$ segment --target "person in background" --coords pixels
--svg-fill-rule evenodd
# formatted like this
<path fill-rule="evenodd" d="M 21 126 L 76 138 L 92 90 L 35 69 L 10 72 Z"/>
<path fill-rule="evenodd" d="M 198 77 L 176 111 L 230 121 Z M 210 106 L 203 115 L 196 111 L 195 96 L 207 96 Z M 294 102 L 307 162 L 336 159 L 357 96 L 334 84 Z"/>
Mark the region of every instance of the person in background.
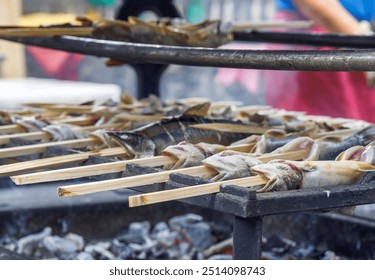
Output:
<path fill-rule="evenodd" d="M 264 71 L 264 94 L 266 104 L 287 110 L 304 111 L 308 114 L 359 119 L 375 123 L 375 89 L 369 85 L 366 72 L 336 72 L 306 71 Z M 370 23 L 375 14 L 375 0 L 276 0 L 277 11 L 273 18 L 277 20 L 313 20 L 315 24 L 309 31 L 339 33 L 351 35 L 372 35 Z M 324 49 L 316 47 L 289 46 L 285 49 Z M 284 47 L 272 45 L 270 49 L 280 49 Z"/>

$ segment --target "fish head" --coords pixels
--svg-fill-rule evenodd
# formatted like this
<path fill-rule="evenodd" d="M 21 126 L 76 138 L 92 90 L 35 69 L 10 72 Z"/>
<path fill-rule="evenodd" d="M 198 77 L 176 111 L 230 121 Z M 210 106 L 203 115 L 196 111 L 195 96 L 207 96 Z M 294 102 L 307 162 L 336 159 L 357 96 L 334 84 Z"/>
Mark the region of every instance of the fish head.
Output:
<path fill-rule="evenodd" d="M 299 166 L 297 162 L 284 160 L 273 160 L 268 163 L 257 165 L 251 168 L 251 172 L 257 175 L 267 178 L 269 181 L 265 184 L 267 185 L 256 191 L 261 192 L 287 190 L 296 189 L 300 188 L 303 178 L 303 171 Z"/>
<path fill-rule="evenodd" d="M 156 147 L 154 142 L 150 139 L 146 138 L 139 134 L 132 132 L 108 132 L 105 136 L 108 140 L 116 142 L 121 146 L 123 146 L 129 153 L 133 155 L 134 158 L 150 157 L 155 155 L 155 149 Z"/>
<path fill-rule="evenodd" d="M 365 150 L 362 154 L 362 160 L 360 160 L 370 164 L 375 165 L 375 141 L 374 141 L 365 146 Z"/>
<path fill-rule="evenodd" d="M 365 158 L 369 158 L 371 157 L 370 152 L 372 151 L 372 155 L 373 153 L 373 151 L 370 149 L 368 152 L 367 150 L 367 155 L 363 154 L 366 152 L 366 148 L 362 146 L 353 146 L 339 154 L 336 158 L 335 160 L 338 161 L 344 160 L 348 160 L 363 161 L 367 159 Z"/>

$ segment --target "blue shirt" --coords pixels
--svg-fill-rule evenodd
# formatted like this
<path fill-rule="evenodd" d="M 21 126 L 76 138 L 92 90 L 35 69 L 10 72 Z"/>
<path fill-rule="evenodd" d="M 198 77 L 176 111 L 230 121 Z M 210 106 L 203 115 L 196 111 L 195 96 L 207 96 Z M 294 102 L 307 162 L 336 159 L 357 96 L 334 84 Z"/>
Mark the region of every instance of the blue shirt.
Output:
<path fill-rule="evenodd" d="M 340 0 L 341 4 L 358 20 L 365 20 L 370 21 L 374 18 L 375 14 L 375 0 Z M 292 10 L 296 11 L 296 9 L 292 1 L 293 0 L 276 0 L 276 4 L 277 10 Z"/>

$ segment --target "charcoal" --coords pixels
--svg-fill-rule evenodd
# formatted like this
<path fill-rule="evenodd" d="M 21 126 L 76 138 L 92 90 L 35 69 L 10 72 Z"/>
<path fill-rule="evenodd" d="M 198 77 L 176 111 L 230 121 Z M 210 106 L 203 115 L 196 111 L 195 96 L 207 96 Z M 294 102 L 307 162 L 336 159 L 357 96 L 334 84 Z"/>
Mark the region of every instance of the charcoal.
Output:
<path fill-rule="evenodd" d="M 234 258 L 230 255 L 224 254 L 215 254 L 217 255 L 212 255 L 212 256 L 207 259 L 209 260 L 231 260 Z"/>
<path fill-rule="evenodd" d="M 179 234 L 178 232 L 171 231 L 168 226 L 165 222 L 158 222 L 160 223 L 156 224 L 151 233 L 151 238 L 155 239 L 158 243 L 164 247 L 169 247 L 173 246 L 178 238 Z"/>
<path fill-rule="evenodd" d="M 211 228 L 209 224 L 205 222 L 197 222 L 197 223 L 190 225 L 189 224 L 186 228 L 187 236 L 195 247 L 201 250 L 203 250 L 207 248 L 212 245 L 212 241 Z"/>
<path fill-rule="evenodd" d="M 330 250 L 327 250 L 324 254 L 321 259 L 324 260 L 335 260 L 342 259 L 336 255 L 336 253 Z"/>
<path fill-rule="evenodd" d="M 264 242 L 263 247 L 265 250 L 269 250 L 277 254 L 282 254 L 292 250 L 290 249 L 297 245 L 296 244 L 295 242 L 286 238 L 279 236 L 278 236 L 273 235 L 268 238 L 267 238 L 265 244 Z"/>
<path fill-rule="evenodd" d="M 71 240 L 57 236 L 48 236 L 43 239 L 42 243 L 44 247 L 45 248 L 53 255 L 57 256 L 61 259 L 69 259 L 73 254 L 77 252 L 79 248 L 75 242 Z"/>
<path fill-rule="evenodd" d="M 146 221 L 147 222 L 135 222 L 130 224 L 128 229 L 126 233 L 119 237 L 117 238 L 120 240 L 129 243 L 135 243 L 140 244 L 144 243 L 149 233 L 150 229 L 150 223 Z"/>
<path fill-rule="evenodd" d="M 77 234 L 73 233 L 69 233 L 64 237 L 68 240 L 72 241 L 76 244 L 77 250 L 81 251 L 84 247 L 85 246 L 85 242 L 83 237 Z"/>
<path fill-rule="evenodd" d="M 189 213 L 189 214 L 178 216 L 173 217 L 169 220 L 169 224 L 171 228 L 172 229 L 176 229 L 185 228 L 190 224 L 191 224 L 202 221 L 203 219 L 204 218 L 198 215 Z"/>
<path fill-rule="evenodd" d="M 94 260 L 93 256 L 89 253 L 84 251 L 85 252 L 82 252 L 78 253 L 76 257 L 74 258 L 77 260 Z"/>
<path fill-rule="evenodd" d="M 44 238 L 51 235 L 52 231 L 51 227 L 46 227 L 40 232 L 28 235 L 24 237 L 19 240 L 17 245 L 18 249 L 17 248 L 17 253 L 29 255 L 33 254 L 33 253 L 40 245 Z"/>
<path fill-rule="evenodd" d="M 134 258 L 133 256 L 133 252 L 130 247 L 125 246 L 121 248 L 123 249 L 117 253 L 117 258 L 120 259 L 130 259 Z"/>
<path fill-rule="evenodd" d="M 151 238 L 146 238 L 144 243 L 143 244 L 133 243 L 128 244 L 129 248 L 133 250 L 135 252 L 140 252 L 147 251 L 156 246 L 157 242 L 150 239 Z"/>
<path fill-rule="evenodd" d="M 116 258 L 113 253 L 108 250 L 110 248 L 111 244 L 110 242 L 98 242 L 98 243 L 86 245 L 85 252 L 89 253 L 95 258 L 93 259 L 106 260 L 112 260 L 116 259 Z"/>
<path fill-rule="evenodd" d="M 23 256 L 35 259 L 64 259 L 87 260 L 143 260 L 147 259 L 164 260 L 231 260 L 233 248 L 232 229 L 230 224 L 216 223 L 207 223 L 201 216 L 193 214 L 186 215 L 176 216 L 167 221 L 160 221 L 152 227 L 149 221 L 132 223 L 112 239 L 96 242 L 91 241 L 86 244 L 84 237 L 75 233 L 70 232 L 65 235 L 67 227 L 61 232 L 61 236 L 52 234 L 52 230 L 49 226 L 39 232 L 26 235 L 18 240 L 7 233 L 1 237 L 0 244 L 4 249 L 16 252 Z M 327 260 L 346 259 L 338 255 L 325 244 L 298 243 L 290 239 L 276 235 L 262 236 L 262 259 L 276 260 L 281 259 L 322 259 Z"/>

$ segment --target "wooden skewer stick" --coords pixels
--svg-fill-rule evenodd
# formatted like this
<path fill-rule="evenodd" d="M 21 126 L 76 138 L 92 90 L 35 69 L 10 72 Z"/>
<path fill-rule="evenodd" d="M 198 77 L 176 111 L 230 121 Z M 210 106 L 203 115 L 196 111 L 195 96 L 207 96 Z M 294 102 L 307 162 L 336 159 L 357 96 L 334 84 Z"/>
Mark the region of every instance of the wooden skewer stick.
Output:
<path fill-rule="evenodd" d="M 4 125 L 0 127 L 0 134 L 20 133 L 26 132 L 26 129 L 23 127 L 17 124 L 11 124 L 9 125 Z"/>
<path fill-rule="evenodd" d="M 93 31 L 93 27 L 73 27 L 69 28 L 65 27 L 59 28 L 58 27 L 54 28 L 50 27 L 50 28 L 26 27 L 19 27 L 15 28 L 0 28 L 0 36 L 5 37 L 17 36 L 18 37 L 29 37 L 52 36 L 60 36 L 64 35 L 79 36 L 91 36 Z"/>
<path fill-rule="evenodd" d="M 92 124 L 95 119 L 97 119 L 98 118 L 87 116 L 83 116 L 81 117 L 73 117 L 61 119 L 58 120 L 58 122 L 67 124 L 78 125 L 88 125 Z M 4 125 L 0 126 L 0 134 L 23 133 L 27 132 L 25 128 L 18 124 L 11 124 L 9 125 Z"/>
<path fill-rule="evenodd" d="M 196 128 L 209 130 L 213 130 L 222 132 L 245 133 L 263 134 L 265 132 L 270 129 L 280 129 L 284 128 L 279 126 L 277 127 L 259 127 L 243 124 L 236 124 L 216 123 L 211 124 L 198 124 L 190 125 L 191 127 Z M 344 129 L 338 130 L 318 133 L 314 138 L 320 138 L 326 136 L 341 136 L 350 135 L 354 133 L 359 131 L 361 129 Z"/>
<path fill-rule="evenodd" d="M 130 188 L 150 184 L 167 182 L 170 174 L 175 173 L 190 175 L 192 176 L 207 177 L 217 174 L 217 171 L 211 168 L 204 166 L 199 166 L 195 167 L 185 168 L 182 169 L 165 171 L 156 173 L 121 178 L 96 182 L 72 185 L 57 188 L 59 196 L 74 196 L 88 194 L 103 191 L 113 190 L 125 188 Z M 282 159 L 286 156 L 286 152 L 285 154 L 274 154 L 274 156 L 268 156 L 265 162 L 266 162 L 272 159 Z M 298 151 L 299 154 L 304 153 L 305 155 L 305 151 Z M 289 155 L 287 158 L 290 159 Z"/>
<path fill-rule="evenodd" d="M 64 197 L 81 195 L 86 194 L 104 191 L 112 190 L 135 187 L 144 185 L 152 183 L 161 183 L 165 182 L 169 179 L 169 175 L 177 172 L 183 174 L 202 177 L 207 177 L 215 174 L 217 172 L 215 170 L 207 168 L 201 168 L 201 166 L 196 167 L 192 167 L 178 170 L 172 170 L 156 173 L 147 174 L 138 176 L 133 176 L 116 179 L 102 181 L 68 186 L 60 187 L 58 188 L 58 192 L 59 196 L 64 196 Z"/>
<path fill-rule="evenodd" d="M 223 132 L 244 133 L 262 134 L 272 128 L 270 127 L 255 126 L 243 124 L 218 123 L 209 123 L 207 124 L 198 124 L 190 125 L 190 127 L 207 130 L 213 130 Z M 276 127 L 271 127 L 274 128 Z"/>
<path fill-rule="evenodd" d="M 20 146 L 0 149 L 0 158 L 7 158 L 33 154 L 41 153 L 45 152 L 48 147 L 58 146 L 68 148 L 80 148 L 88 146 L 101 144 L 100 140 L 95 137 L 87 137 L 89 138 L 76 139 L 63 141 L 43 143 L 30 145 Z"/>
<path fill-rule="evenodd" d="M 220 192 L 220 186 L 224 184 L 227 185 L 233 185 L 245 187 L 257 186 L 262 185 L 267 183 L 269 181 L 264 177 L 258 175 L 237 179 L 235 179 L 217 182 L 199 185 L 181 188 L 150 193 L 131 196 L 129 198 L 129 207 L 135 207 L 157 203 L 186 198 L 209 194 L 212 194 Z"/>
<path fill-rule="evenodd" d="M 103 111 L 109 110 L 112 108 L 105 106 L 99 106 L 95 107 L 90 105 L 79 105 L 59 104 L 49 104 L 31 103 L 27 103 L 26 105 L 31 107 L 36 106 L 34 107 L 39 107 L 44 109 L 57 111 L 62 112 L 80 114 L 93 113 L 93 109 L 95 109 L 95 113 L 98 114 L 103 114 Z"/>
<path fill-rule="evenodd" d="M 260 29 L 279 28 L 306 28 L 310 27 L 314 25 L 314 21 L 257 21 L 259 22 L 253 21 L 255 22 L 237 22 L 233 23 L 233 27 L 232 30 L 237 32 L 252 29 Z"/>
<path fill-rule="evenodd" d="M 166 156 L 156 156 L 151 158 L 130 159 L 132 160 L 119 161 L 107 163 L 76 167 L 33 173 L 22 175 L 16 176 L 12 176 L 11 179 L 16 185 L 21 185 L 32 184 L 36 183 L 57 181 L 99 175 L 120 172 L 125 171 L 128 164 L 137 164 L 137 165 L 154 167 L 164 165 L 169 163 L 173 164 L 175 161 L 172 157 Z"/>
<path fill-rule="evenodd" d="M 159 121 L 166 116 L 162 115 L 144 115 L 126 114 L 122 114 L 114 117 L 119 120 L 121 120 L 135 122 L 154 122 Z"/>
<path fill-rule="evenodd" d="M 137 159 L 120 161 L 84 166 L 61 169 L 21 175 L 10 177 L 15 184 L 20 185 L 30 184 L 51 181 L 56 181 L 80 178 L 85 177 L 106 174 L 125 171 L 128 164 L 135 164 L 152 167 L 163 166 L 170 164 L 174 164 L 177 160 L 175 157 L 169 156 L 154 156 L 156 157 Z M 228 149 L 235 150 L 241 152 L 247 152 L 255 145 L 251 144 L 225 147 Z"/>
<path fill-rule="evenodd" d="M 126 155 L 127 153 L 125 149 L 121 147 L 112 148 L 104 149 L 96 151 L 92 151 L 79 153 L 46 158 L 14 163 L 1 166 L 0 171 L 0 176 L 9 175 L 27 171 L 40 169 L 54 167 L 66 164 L 73 163 L 81 162 L 88 159 L 92 155 L 107 157 L 118 156 Z"/>
<path fill-rule="evenodd" d="M 86 126 L 95 124 L 95 123 L 98 119 L 98 117 L 90 116 L 81 116 L 77 117 L 70 117 L 56 120 L 60 123 L 63 123 L 68 124 L 80 126 Z"/>
<path fill-rule="evenodd" d="M 37 132 L 32 132 L 22 133 L 7 135 L 0 135 L 0 144 L 5 144 L 9 143 L 12 139 L 18 139 L 22 138 L 22 139 L 34 141 L 37 140 L 49 140 L 52 138 L 51 134 L 45 131 L 35 131 Z M 104 125 L 96 126 L 90 126 L 74 128 L 71 130 L 76 131 L 81 131 L 92 132 L 98 129 L 102 129 L 120 127 L 124 125 L 122 124 L 102 124 Z"/>

